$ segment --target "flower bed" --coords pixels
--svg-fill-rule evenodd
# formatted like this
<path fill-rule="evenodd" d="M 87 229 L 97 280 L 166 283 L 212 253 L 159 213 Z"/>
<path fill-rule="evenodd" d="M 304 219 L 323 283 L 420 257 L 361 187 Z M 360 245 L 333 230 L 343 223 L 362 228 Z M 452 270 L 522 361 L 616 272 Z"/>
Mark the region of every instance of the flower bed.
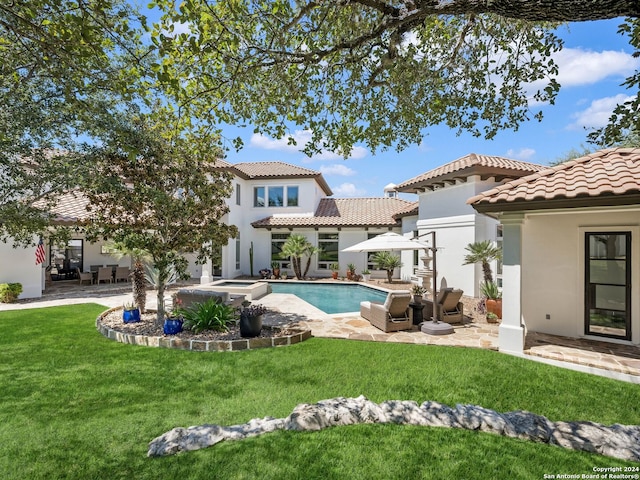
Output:
<path fill-rule="evenodd" d="M 238 326 L 231 326 L 228 332 L 207 331 L 197 334 L 185 330 L 176 335 L 165 335 L 160 327 L 155 324 L 156 312 L 148 311 L 141 315 L 141 322 L 123 324 L 122 317 L 122 308 L 118 307 L 105 311 L 96 318 L 96 327 L 101 334 L 110 339 L 123 343 L 147 346 L 202 351 L 235 351 L 269 347 L 286 346 L 299 343 L 311 337 L 311 331 L 298 328 L 294 325 L 274 326 L 263 326 L 260 336 L 252 338 L 241 338 Z"/>

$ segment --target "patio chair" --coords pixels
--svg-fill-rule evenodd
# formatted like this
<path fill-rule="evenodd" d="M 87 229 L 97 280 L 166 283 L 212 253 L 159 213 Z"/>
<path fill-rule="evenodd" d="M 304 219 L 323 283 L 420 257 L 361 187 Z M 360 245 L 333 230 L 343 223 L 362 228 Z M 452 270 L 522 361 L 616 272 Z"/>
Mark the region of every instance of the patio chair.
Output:
<path fill-rule="evenodd" d="M 98 270 L 97 278 L 96 279 L 96 283 L 99 284 L 103 281 L 107 281 L 111 284 L 113 279 L 112 272 L 112 268 L 110 267 L 100 267 Z"/>
<path fill-rule="evenodd" d="M 129 279 L 130 271 L 129 267 L 125 266 L 117 266 L 114 278 L 115 283 L 118 283 L 118 281 L 123 280 L 128 283 Z"/>
<path fill-rule="evenodd" d="M 413 311 L 408 304 L 412 301 L 412 296 L 410 292 L 405 290 L 390 291 L 384 303 L 376 302 L 360 302 L 360 315 L 371 323 L 375 327 L 385 332 L 391 332 L 403 330 L 411 330 L 413 327 Z"/>
<path fill-rule="evenodd" d="M 79 269 L 81 268 L 76 268 L 76 270 L 79 280 L 79 284 L 81 285 L 84 281 L 88 281 L 90 285 L 93 284 L 93 275 L 90 271 L 88 272 L 83 272 Z"/>
<path fill-rule="evenodd" d="M 463 309 L 464 309 L 463 304 L 460 300 L 463 294 L 463 291 L 459 289 L 448 288 L 441 290 L 438 296 L 438 302 L 439 306 L 438 311 L 438 320 L 448 323 L 463 323 L 464 318 Z"/>

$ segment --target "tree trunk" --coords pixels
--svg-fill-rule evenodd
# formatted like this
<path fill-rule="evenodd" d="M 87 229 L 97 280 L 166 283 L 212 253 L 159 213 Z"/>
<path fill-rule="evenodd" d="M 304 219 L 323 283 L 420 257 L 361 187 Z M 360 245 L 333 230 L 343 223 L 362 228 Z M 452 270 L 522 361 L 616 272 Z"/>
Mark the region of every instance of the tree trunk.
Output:
<path fill-rule="evenodd" d="M 160 326 L 164 324 L 165 313 L 164 304 L 164 300 L 165 286 L 164 281 L 160 281 L 157 287 L 157 311 L 156 324 Z"/>
<path fill-rule="evenodd" d="M 493 281 L 492 273 L 491 268 L 489 263 L 483 260 L 482 264 L 484 280 L 487 283 L 492 283 Z"/>

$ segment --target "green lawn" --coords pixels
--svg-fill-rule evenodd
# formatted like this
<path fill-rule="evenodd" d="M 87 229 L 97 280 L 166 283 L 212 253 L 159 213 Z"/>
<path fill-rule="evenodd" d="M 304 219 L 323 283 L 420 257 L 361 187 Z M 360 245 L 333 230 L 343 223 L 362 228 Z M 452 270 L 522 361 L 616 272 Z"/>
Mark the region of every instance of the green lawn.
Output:
<path fill-rule="evenodd" d="M 297 403 L 311 403 L 331 397 L 364 395 L 376 402 L 392 399 L 476 404 L 500 411 L 523 409 L 557 420 L 588 420 L 605 423 L 640 424 L 639 386 L 551 367 L 489 351 L 442 347 L 312 339 L 291 347 L 231 353 L 189 352 L 124 345 L 103 338 L 94 327 L 95 317 L 106 308 L 92 304 L 0 313 L 0 477 L 6 479 L 272 479 L 377 479 L 440 478 L 453 479 L 522 478 L 541 479 L 546 474 L 590 474 L 594 467 L 626 465 L 614 459 L 470 431 L 384 425 L 350 426 L 310 433 L 278 432 L 239 442 L 226 442 L 204 450 L 163 458 L 146 458 L 147 442 L 174 427 L 211 423 L 230 425 L 265 416 L 286 417 Z"/>

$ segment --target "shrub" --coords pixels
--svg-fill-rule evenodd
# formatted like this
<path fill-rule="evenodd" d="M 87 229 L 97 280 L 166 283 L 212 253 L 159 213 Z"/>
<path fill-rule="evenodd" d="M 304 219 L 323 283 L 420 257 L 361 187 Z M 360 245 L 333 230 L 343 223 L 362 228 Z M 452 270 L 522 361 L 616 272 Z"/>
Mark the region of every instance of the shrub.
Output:
<path fill-rule="evenodd" d="M 232 306 L 221 303 L 215 299 L 211 299 L 205 302 L 193 304 L 191 307 L 184 309 L 179 309 L 180 314 L 184 320 L 183 328 L 198 333 L 207 330 L 224 331 L 228 330 L 227 324 L 236 321 L 236 311 Z"/>
<path fill-rule="evenodd" d="M 23 292 L 23 288 L 21 283 L 4 283 L 0 285 L 0 302 L 5 303 L 11 303 L 17 300 L 18 296 Z"/>

